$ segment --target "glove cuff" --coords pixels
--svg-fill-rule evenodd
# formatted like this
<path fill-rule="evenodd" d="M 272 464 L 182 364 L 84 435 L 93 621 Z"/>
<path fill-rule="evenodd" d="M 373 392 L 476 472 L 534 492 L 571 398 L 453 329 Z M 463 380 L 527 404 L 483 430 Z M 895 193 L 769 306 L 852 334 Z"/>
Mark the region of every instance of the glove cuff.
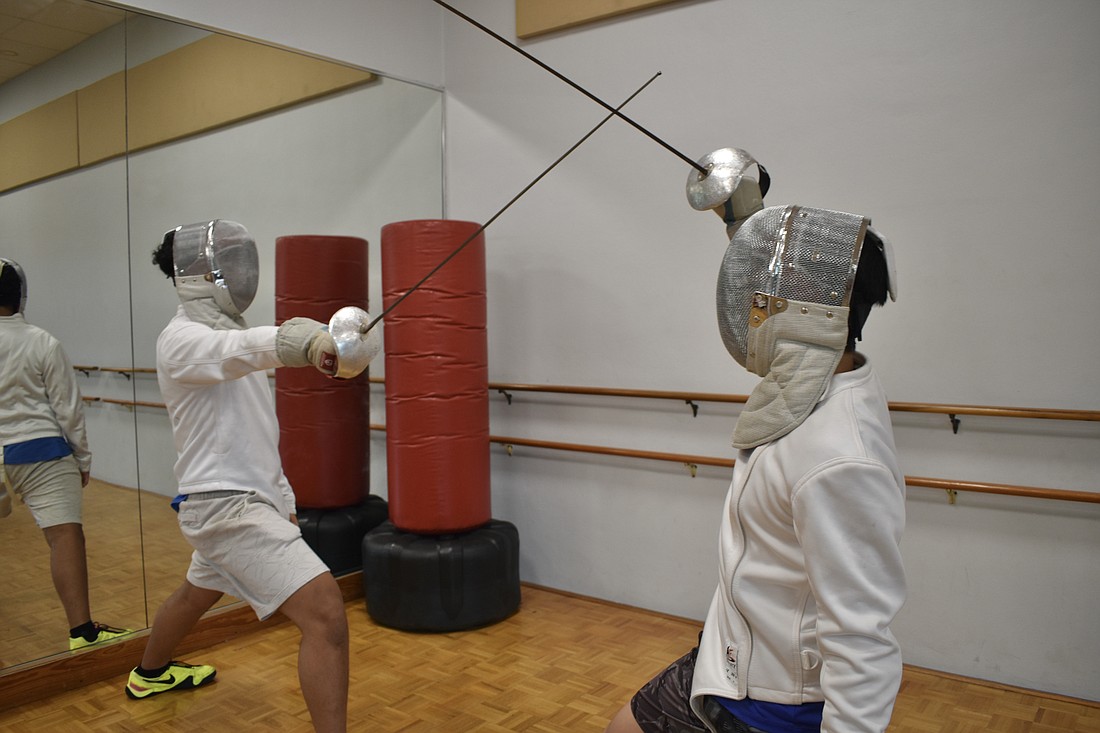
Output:
<path fill-rule="evenodd" d="M 315 334 L 320 330 L 324 328 L 324 324 L 312 319 L 299 317 L 289 319 L 279 326 L 276 337 L 276 353 L 280 361 L 287 367 L 303 367 L 311 365 L 309 354 L 309 348 Z"/>

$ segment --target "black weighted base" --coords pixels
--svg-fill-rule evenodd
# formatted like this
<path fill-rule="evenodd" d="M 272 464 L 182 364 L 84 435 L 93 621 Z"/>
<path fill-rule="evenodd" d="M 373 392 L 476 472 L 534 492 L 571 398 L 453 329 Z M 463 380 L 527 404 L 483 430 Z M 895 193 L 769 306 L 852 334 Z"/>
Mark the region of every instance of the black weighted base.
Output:
<path fill-rule="evenodd" d="M 369 495 L 362 504 L 338 509 L 299 509 L 297 517 L 302 534 L 307 543 L 329 567 L 335 576 L 361 569 L 361 545 L 364 534 L 388 519 L 388 506 L 385 500 L 375 495 Z"/>
<path fill-rule="evenodd" d="M 434 536 L 402 532 L 387 521 L 369 532 L 362 541 L 363 578 L 367 609 L 371 618 L 381 625 L 402 630 L 443 632 L 468 629 L 495 623 L 515 613 L 520 605 L 518 530 L 510 522 L 491 519 L 487 525 L 461 534 Z"/>

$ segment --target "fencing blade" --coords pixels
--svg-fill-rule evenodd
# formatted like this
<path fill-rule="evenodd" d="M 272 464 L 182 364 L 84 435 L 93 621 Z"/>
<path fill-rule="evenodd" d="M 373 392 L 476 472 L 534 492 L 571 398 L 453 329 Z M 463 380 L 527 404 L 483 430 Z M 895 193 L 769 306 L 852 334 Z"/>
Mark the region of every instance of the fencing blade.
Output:
<path fill-rule="evenodd" d="M 655 80 L 662 72 L 657 72 L 617 107 L 612 109 L 600 122 L 575 143 L 513 197 L 500 209 L 422 278 L 386 308 L 375 318 L 371 321 L 364 332 L 369 331 L 389 313 L 457 255 L 520 198 L 605 124 L 619 113 L 619 110 L 631 101 Z"/>
<path fill-rule="evenodd" d="M 708 170 L 641 125 L 586 89 L 505 38 L 471 17 L 463 13 L 442 0 L 432 0 L 437 4 L 481 30 L 531 61 L 611 112 L 613 116 L 617 116 L 624 121 L 687 163 L 704 176 L 708 174 Z"/>

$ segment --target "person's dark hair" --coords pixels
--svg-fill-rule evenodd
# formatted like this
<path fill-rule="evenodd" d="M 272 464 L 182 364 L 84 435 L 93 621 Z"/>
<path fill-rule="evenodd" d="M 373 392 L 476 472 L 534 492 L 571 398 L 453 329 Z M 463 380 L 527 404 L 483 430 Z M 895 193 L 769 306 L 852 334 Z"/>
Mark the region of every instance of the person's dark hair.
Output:
<path fill-rule="evenodd" d="M 23 284 L 18 273 L 14 267 L 4 266 L 0 274 L 0 307 L 11 309 L 13 311 L 18 311 L 20 304 Z"/>
<path fill-rule="evenodd" d="M 173 249 L 175 228 L 165 233 L 162 241 L 153 252 L 152 257 L 152 261 L 164 274 L 175 282 L 174 275 L 174 266 Z"/>
<path fill-rule="evenodd" d="M 873 306 L 884 304 L 888 295 L 889 278 L 882 240 L 868 229 L 862 246 L 849 305 L 848 338 L 845 351 L 855 351 L 856 340 L 862 340 L 862 329 Z"/>

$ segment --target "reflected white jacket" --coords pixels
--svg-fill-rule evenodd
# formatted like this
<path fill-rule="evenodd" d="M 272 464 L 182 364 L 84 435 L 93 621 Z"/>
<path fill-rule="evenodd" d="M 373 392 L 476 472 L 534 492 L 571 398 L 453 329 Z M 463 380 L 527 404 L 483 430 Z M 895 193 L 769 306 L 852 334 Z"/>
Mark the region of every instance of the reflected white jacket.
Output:
<path fill-rule="evenodd" d="M 177 455 L 175 472 L 181 494 L 218 490 L 255 490 L 275 507 L 284 507 L 292 515 L 296 510 L 294 495 L 284 473 L 278 448 L 279 430 L 270 383 L 265 370 L 283 366 L 276 354 L 276 326 L 264 326 L 238 330 L 217 330 L 190 320 L 182 306 L 157 339 L 157 380 L 170 416 Z"/>
<path fill-rule="evenodd" d="M 901 679 L 901 650 L 888 628 L 905 599 L 905 582 L 899 544 L 904 524 L 904 478 L 899 470 L 885 394 L 867 362 L 857 370 L 835 375 L 822 399 L 802 425 L 784 437 L 738 455 L 720 532 L 719 584 L 705 622 L 693 681 L 692 704 L 698 715 L 705 695 L 793 704 L 825 700 L 821 731 L 832 733 L 885 731 Z"/>
<path fill-rule="evenodd" d="M 72 366 L 59 341 L 45 330 L 26 322 L 23 314 L 18 313 L 0 318 L 0 446 L 23 442 L 33 439 L 60 436 L 66 440 L 81 471 L 89 472 L 91 463 L 91 454 L 88 447 L 82 399 Z"/>

